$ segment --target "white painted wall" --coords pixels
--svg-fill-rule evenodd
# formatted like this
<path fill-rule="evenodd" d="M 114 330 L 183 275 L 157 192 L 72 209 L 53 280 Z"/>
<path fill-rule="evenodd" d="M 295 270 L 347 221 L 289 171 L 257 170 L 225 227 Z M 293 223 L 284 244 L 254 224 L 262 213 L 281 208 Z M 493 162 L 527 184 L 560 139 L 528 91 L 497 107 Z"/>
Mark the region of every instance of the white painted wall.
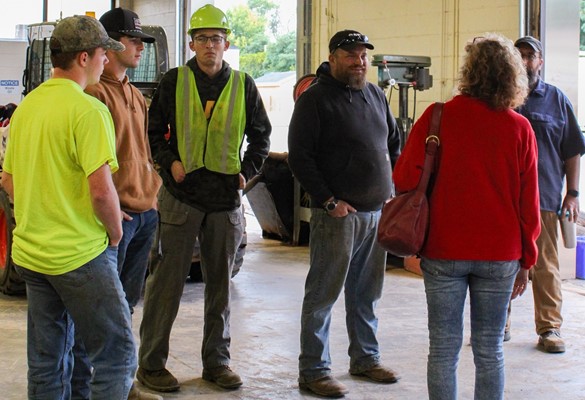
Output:
<path fill-rule="evenodd" d="M 139 15 L 142 24 L 157 25 L 162 26 L 166 33 L 168 39 L 169 53 L 169 67 L 176 66 L 175 60 L 176 58 L 176 9 L 175 0 L 119 0 L 119 6 L 130 9 L 134 11 Z"/>
<path fill-rule="evenodd" d="M 519 6 L 517 0 L 496 0 L 488 2 L 481 0 L 452 0 L 430 1 L 426 0 L 396 1 L 370 1 L 337 0 L 335 8 L 331 7 L 331 0 L 314 0 L 315 25 L 314 30 L 316 45 L 313 51 L 320 56 L 314 61 L 315 69 L 320 60 L 324 60 L 328 52 L 327 46 L 328 40 L 335 32 L 344 29 L 355 29 L 367 35 L 375 46 L 370 54 L 407 55 L 429 56 L 432 60 L 430 71 L 434 79 L 432 89 L 417 93 L 417 108 L 420 112 L 433 101 L 449 99 L 452 95 L 465 45 L 468 40 L 488 32 L 499 32 L 511 38 L 516 38 L 519 30 Z M 393 96 L 391 104 L 394 114 L 398 114 L 397 96 Z M 377 68 L 370 68 L 370 80 L 377 82 Z M 412 91 L 408 98 L 412 99 Z"/>
<path fill-rule="evenodd" d="M 574 107 L 578 109 L 578 68 L 580 23 L 579 14 L 580 5 L 578 0 L 541 0 L 543 8 L 542 41 L 544 48 L 544 80 L 560 88 L 570 99 Z"/>
<path fill-rule="evenodd" d="M 0 105 L 11 103 L 19 104 L 22 98 L 22 93 L 24 89 L 22 80 L 26 62 L 26 50 L 28 43 L 26 40 L 12 39 L 0 39 Z"/>
<path fill-rule="evenodd" d="M 288 128 L 294 106 L 293 95 L 293 88 L 297 77 L 293 74 L 292 76 L 285 78 L 278 82 L 256 82 L 257 86 L 265 107 L 272 126 L 271 141 L 271 146 L 270 150 L 276 152 L 288 152 Z"/>

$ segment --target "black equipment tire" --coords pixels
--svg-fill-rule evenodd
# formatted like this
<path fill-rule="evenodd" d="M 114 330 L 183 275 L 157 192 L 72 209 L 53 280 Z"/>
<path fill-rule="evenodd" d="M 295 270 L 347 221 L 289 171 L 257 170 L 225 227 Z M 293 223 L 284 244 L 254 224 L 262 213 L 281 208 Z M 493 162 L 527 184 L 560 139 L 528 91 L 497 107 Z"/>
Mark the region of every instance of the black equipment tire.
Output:
<path fill-rule="evenodd" d="M 25 294 L 25 283 L 18 274 L 15 269 L 11 258 L 12 234 L 15 224 L 12 205 L 7 194 L 4 190 L 0 190 L 0 291 L 5 294 L 10 295 L 21 295 Z"/>

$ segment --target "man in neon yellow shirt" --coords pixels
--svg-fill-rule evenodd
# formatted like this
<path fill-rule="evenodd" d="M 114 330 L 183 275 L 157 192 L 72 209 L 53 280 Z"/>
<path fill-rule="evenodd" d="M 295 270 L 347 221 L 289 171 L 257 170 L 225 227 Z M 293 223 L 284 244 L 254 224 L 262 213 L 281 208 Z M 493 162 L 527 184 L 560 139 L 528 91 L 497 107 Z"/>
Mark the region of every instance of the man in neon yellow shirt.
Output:
<path fill-rule="evenodd" d="M 113 121 L 105 104 L 83 92 L 85 86 L 97 83 L 107 61 L 106 50 L 124 50 L 123 44 L 109 38 L 103 26 L 94 18 L 83 16 L 64 18 L 57 25 L 50 40 L 51 58 L 54 69 L 53 77 L 28 95 L 14 113 L 2 177 L 2 185 L 14 201 L 15 223 L 12 256 L 17 270 L 26 283 L 28 302 L 28 399 L 69 398 L 71 394 L 72 348 L 75 334 L 82 338 L 94 369 L 91 385 L 91 399 L 127 399 L 136 368 L 136 357 L 129 310 L 116 268 L 117 246 L 122 236 L 121 215 L 118 198 L 110 174 L 117 170 Z"/>

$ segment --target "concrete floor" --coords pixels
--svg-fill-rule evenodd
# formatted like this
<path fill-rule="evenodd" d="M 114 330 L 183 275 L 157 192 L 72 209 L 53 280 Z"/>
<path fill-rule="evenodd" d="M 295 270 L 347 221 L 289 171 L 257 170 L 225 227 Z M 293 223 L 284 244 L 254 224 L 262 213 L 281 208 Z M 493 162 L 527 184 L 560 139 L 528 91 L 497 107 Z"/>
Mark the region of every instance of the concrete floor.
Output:
<path fill-rule="evenodd" d="M 164 399 L 247 399 L 261 400 L 310 399 L 318 397 L 299 391 L 297 383 L 297 360 L 299 348 L 299 320 L 304 281 L 308 267 L 308 247 L 290 247 L 278 241 L 264 239 L 249 221 L 248 226 L 248 248 L 242 271 L 232 281 L 232 368 L 242 376 L 245 384 L 237 391 L 225 391 L 201 379 L 200 348 L 202 332 L 203 283 L 187 283 L 178 317 L 173 329 L 170 358 L 167 367 L 181 382 L 181 391 L 164 395 Z M 343 302 L 339 300 L 334 309 L 331 337 L 332 368 L 334 375 L 349 387 L 350 391 L 346 398 L 352 400 L 398 399 L 419 400 L 426 398 L 426 360 L 428 345 L 426 322 L 426 305 L 422 278 L 399 267 L 386 272 L 384 294 L 378 306 L 379 334 L 383 362 L 400 373 L 402 378 L 397 384 L 389 385 L 374 384 L 348 375 L 347 337 L 345 332 Z M 506 376 L 506 400 L 570 400 L 585 399 L 585 281 L 566 279 L 564 283 L 564 319 L 563 335 L 567 343 L 567 353 L 553 355 L 537 350 L 534 330 L 532 296 L 530 289 L 520 298 L 514 301 L 512 340 L 505 344 Z M 2 335 L 0 342 L 0 399 L 26 399 L 26 299 L 0 295 L 0 323 Z M 462 350 L 459 368 L 459 399 L 473 399 L 474 368 L 469 343 L 469 328 L 467 324 L 465 344 Z M 137 338 L 143 308 L 139 304 L 134 315 L 134 330 Z"/>

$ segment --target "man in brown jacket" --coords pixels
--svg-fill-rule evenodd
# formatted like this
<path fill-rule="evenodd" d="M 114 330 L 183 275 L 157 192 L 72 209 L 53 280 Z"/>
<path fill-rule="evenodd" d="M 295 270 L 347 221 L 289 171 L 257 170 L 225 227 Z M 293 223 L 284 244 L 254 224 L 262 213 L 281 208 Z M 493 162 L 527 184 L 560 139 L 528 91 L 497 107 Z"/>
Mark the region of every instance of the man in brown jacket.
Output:
<path fill-rule="evenodd" d="M 112 177 L 119 197 L 123 220 L 123 235 L 118 248 L 118 271 L 131 312 L 140 299 L 145 278 L 149 255 L 158 223 L 158 213 L 156 209 L 157 195 L 162 182 L 154 168 L 148 141 L 147 130 L 148 117 L 145 99 L 138 89 L 131 84 L 126 73 L 128 68 L 136 68 L 140 61 L 145 42 L 152 43 L 155 39 L 142 31 L 140 20 L 134 12 L 118 7 L 105 13 L 100 19 L 109 36 L 123 43 L 126 49 L 122 52 L 107 52 L 108 62 L 105 67 L 99 83 L 87 87 L 86 92 L 102 101 L 111 112 L 115 127 L 116 143 L 116 153 L 120 168 Z M 141 392 L 133 385 L 129 399 L 160 399 L 160 397 Z"/>

